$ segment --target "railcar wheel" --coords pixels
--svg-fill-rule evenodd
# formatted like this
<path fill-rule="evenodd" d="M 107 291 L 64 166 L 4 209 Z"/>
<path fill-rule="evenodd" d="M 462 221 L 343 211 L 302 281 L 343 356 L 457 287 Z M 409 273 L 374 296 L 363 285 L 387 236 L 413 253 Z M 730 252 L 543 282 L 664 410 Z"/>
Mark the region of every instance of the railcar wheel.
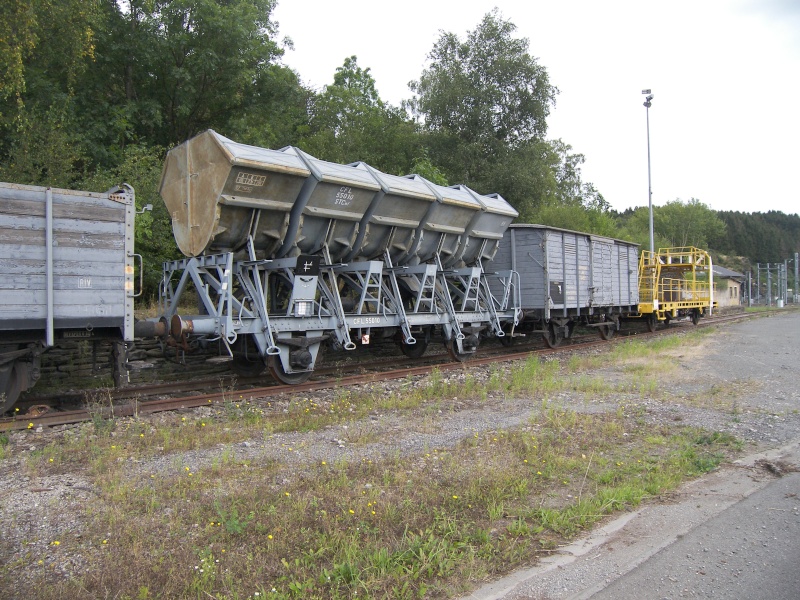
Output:
<path fill-rule="evenodd" d="M 657 320 L 656 315 L 653 313 L 646 317 L 647 328 L 650 333 L 655 332 L 656 328 Z"/>
<path fill-rule="evenodd" d="M 255 377 L 261 375 L 266 370 L 267 366 L 254 343 L 250 335 L 239 337 L 233 347 L 233 359 L 231 365 L 231 370 L 238 375 L 246 377 Z"/>
<path fill-rule="evenodd" d="M 277 355 L 270 355 L 267 359 L 267 366 L 272 376 L 278 381 L 287 385 L 296 385 L 306 382 L 310 377 L 312 373 L 311 371 L 304 371 L 292 373 L 287 373 L 284 369 L 279 356 Z"/>
<path fill-rule="evenodd" d="M 700 311 L 697 309 L 693 309 L 691 313 L 691 321 L 693 325 L 697 325 L 699 321 L 700 315 Z"/>
<path fill-rule="evenodd" d="M 471 352 L 458 352 L 457 347 L 455 340 L 451 339 L 445 341 L 445 346 L 448 352 L 452 359 L 458 362 L 464 362 L 470 358 L 474 354 Z"/>
<path fill-rule="evenodd" d="M 264 373 L 267 367 L 262 358 L 258 355 L 256 358 L 243 356 L 237 356 L 235 354 L 231 364 L 231 370 L 238 375 L 245 377 L 256 377 Z"/>
<path fill-rule="evenodd" d="M 555 349 L 560 345 L 564 338 L 562 330 L 553 323 L 552 322 L 548 324 L 548 330 L 542 334 L 545 342 L 550 348 Z"/>
<path fill-rule="evenodd" d="M 602 340 L 607 341 L 611 340 L 615 336 L 616 330 L 614 323 L 601 326 L 597 329 Z"/>
<path fill-rule="evenodd" d="M 0 389 L 0 415 L 11 409 L 17 401 L 24 388 L 24 377 L 22 367 L 19 367 L 17 361 L 13 361 L 3 367 L 4 372 L 0 372 L 0 381 L 4 380 L 2 376 L 6 376 L 5 381 L 4 389 Z"/>
<path fill-rule="evenodd" d="M 422 332 L 415 337 L 416 343 L 412 344 L 400 343 L 401 350 L 406 357 L 414 359 L 421 358 L 424 354 L 428 346 L 431 336 L 430 328 L 426 327 Z"/>

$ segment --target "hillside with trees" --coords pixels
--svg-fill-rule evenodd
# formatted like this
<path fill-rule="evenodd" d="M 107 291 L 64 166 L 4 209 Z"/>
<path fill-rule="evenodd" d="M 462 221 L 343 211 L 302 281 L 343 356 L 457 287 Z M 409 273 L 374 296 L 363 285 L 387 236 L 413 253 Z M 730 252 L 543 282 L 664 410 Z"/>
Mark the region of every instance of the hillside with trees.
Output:
<path fill-rule="evenodd" d="M 272 13 L 276 0 L 60 0 L 8 0 L 0 10 L 0 139 L 0 181 L 103 191 L 124 180 L 135 186 L 138 205 L 152 204 L 156 209 L 137 218 L 136 244 L 146 261 L 146 295 L 155 295 L 162 261 L 179 255 L 172 240 L 170 219 L 157 193 L 165 151 L 210 127 L 239 142 L 272 148 L 294 145 L 321 159 L 342 163 L 364 161 L 383 171 L 400 175 L 414 172 L 440 184 L 465 184 L 483 193 L 498 192 L 520 211 L 520 221 L 541 223 L 649 244 L 646 207 L 617 214 L 596 187 L 582 178 L 583 155 L 574 152 L 567 140 L 548 139 L 547 119 L 559 93 L 545 67 L 529 54 L 529 40 L 516 36 L 516 26 L 493 10 L 465 35 L 445 31 L 433 42 L 426 67 L 410 85 L 410 98 L 396 107 L 380 99 L 369 66 L 360 65 L 356 56 L 345 57 L 322 91 L 304 87 L 300 75 L 280 62 L 288 41 L 280 41 Z M 654 210 L 656 245 L 697 245 L 758 262 L 782 260 L 800 247 L 800 219 L 797 215 L 716 213 L 697 199 L 672 201 Z"/>

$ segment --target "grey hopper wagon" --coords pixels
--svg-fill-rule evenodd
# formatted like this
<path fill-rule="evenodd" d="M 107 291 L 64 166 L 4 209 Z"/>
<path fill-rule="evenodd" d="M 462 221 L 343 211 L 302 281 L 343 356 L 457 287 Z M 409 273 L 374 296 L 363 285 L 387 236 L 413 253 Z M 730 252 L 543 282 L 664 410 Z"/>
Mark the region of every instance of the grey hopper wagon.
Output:
<path fill-rule="evenodd" d="M 161 193 L 173 219 L 173 229 L 180 249 L 190 258 L 165 264 L 161 319 L 170 325 L 170 336 L 184 340 L 191 336 L 220 339 L 237 365 L 245 354 L 243 371 L 255 372 L 266 365 L 277 379 L 290 384 L 304 380 L 313 370 L 322 343 L 350 351 L 375 339 L 398 339 L 404 349 L 419 343 L 409 355 L 419 354 L 434 328 L 440 330 L 450 353 L 460 360 L 474 352 L 481 333 L 503 336 L 502 319 L 516 320 L 511 274 L 505 274 L 503 293 L 496 299 L 490 291 L 480 262 L 490 258 L 516 212 L 500 195 L 482 196 L 463 186 L 441 187 L 415 175 L 402 177 L 381 172 L 364 163 L 338 164 L 320 160 L 292 146 L 276 151 L 239 144 L 209 130 L 170 151 L 163 171 Z M 203 310 L 197 315 L 177 315 L 180 298 L 188 285 L 196 287 Z"/>
<path fill-rule="evenodd" d="M 626 241 L 540 225 L 513 224 L 502 240 L 493 261 L 486 267 L 488 272 L 494 269 L 510 269 L 520 273 L 520 306 L 524 314 L 522 330 L 541 331 L 549 344 L 554 346 L 570 335 L 577 324 L 597 328 L 602 337 L 608 338 L 618 330 L 621 317 L 637 314 L 638 308 L 638 245 Z"/>
<path fill-rule="evenodd" d="M 0 183 L 0 399 L 0 412 L 9 409 L 21 394 L 38 380 L 41 353 L 62 339 L 89 339 L 107 338 L 123 342 L 133 340 L 134 253 L 134 190 L 127 185 L 100 193 Z M 121 364 L 117 363 L 116 378 L 121 378 Z"/>

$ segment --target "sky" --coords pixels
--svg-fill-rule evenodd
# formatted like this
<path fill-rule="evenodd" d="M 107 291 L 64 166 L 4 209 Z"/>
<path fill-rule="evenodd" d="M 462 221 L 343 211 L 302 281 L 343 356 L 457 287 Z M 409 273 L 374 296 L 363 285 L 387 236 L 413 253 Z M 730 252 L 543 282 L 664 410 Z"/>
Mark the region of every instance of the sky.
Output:
<path fill-rule="evenodd" d="M 585 157 L 582 173 L 616 210 L 648 205 L 648 111 L 652 205 L 695 198 L 715 210 L 800 212 L 800 0 L 405 0 L 395 3 L 372 0 L 279 0 L 273 16 L 279 25 L 279 38 L 290 37 L 295 49 L 287 49 L 282 62 L 297 72 L 304 84 L 318 90 L 333 82 L 334 71 L 351 55 L 357 56 L 360 68 L 369 68 L 382 100 L 396 106 L 412 96 L 407 83 L 418 79 L 427 65 L 427 56 L 442 32 L 455 33 L 463 40 L 494 7 L 518 28 L 514 36 L 529 39 L 529 53 L 548 71 L 550 82 L 560 90 L 548 120 L 548 139 L 560 138 Z M 654 97 L 649 111 L 643 107 L 642 89 L 651 89 Z"/>

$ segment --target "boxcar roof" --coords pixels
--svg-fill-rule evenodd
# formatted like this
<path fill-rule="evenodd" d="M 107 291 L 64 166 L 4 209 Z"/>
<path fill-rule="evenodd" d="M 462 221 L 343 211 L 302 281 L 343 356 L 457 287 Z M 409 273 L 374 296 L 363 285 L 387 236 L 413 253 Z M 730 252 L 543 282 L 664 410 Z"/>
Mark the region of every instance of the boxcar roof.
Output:
<path fill-rule="evenodd" d="M 539 229 L 556 231 L 588 236 L 597 239 L 603 239 L 633 246 L 640 246 L 640 244 L 626 240 L 585 232 L 550 226 L 540 224 L 518 223 L 512 223 L 509 228 L 518 228 Z"/>

